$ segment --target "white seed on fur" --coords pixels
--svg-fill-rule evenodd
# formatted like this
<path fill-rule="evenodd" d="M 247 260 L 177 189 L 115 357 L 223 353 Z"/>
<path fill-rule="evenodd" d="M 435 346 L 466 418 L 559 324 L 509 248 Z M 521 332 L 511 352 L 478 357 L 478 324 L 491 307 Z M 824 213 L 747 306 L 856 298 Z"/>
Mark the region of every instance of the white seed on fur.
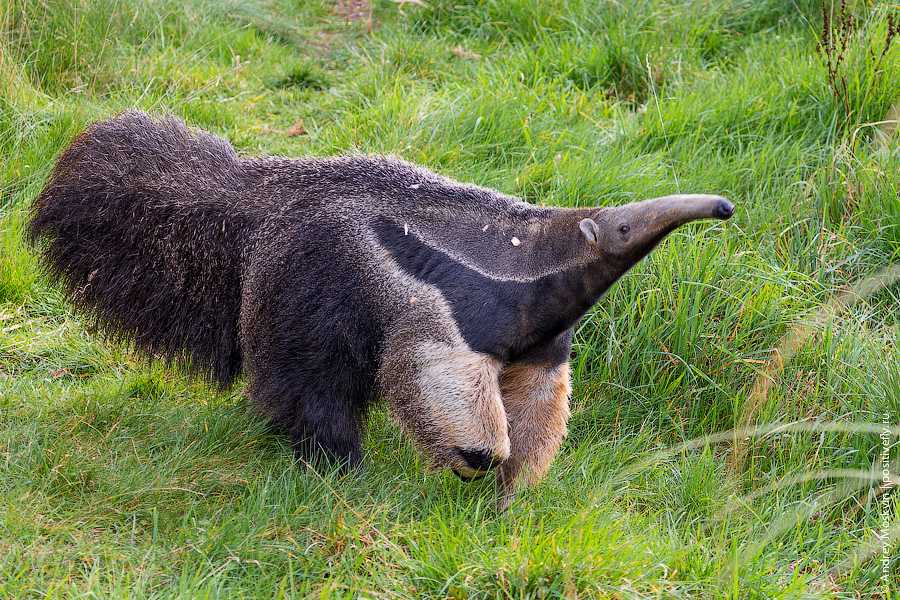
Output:
<path fill-rule="evenodd" d="M 488 230 L 489 226 L 489 224 L 487 224 L 482 228 L 482 232 L 486 232 Z"/>
<path fill-rule="evenodd" d="M 518 247 L 521 243 L 521 241 L 516 237 L 512 237 L 511 241 L 512 245 Z"/>
<path fill-rule="evenodd" d="M 421 184 L 413 184 L 409 186 L 409 190 L 410 189 L 416 190 L 420 188 Z"/>
<path fill-rule="evenodd" d="M 408 235 L 409 231 L 408 223 L 404 223 L 404 234 L 405 236 Z"/>

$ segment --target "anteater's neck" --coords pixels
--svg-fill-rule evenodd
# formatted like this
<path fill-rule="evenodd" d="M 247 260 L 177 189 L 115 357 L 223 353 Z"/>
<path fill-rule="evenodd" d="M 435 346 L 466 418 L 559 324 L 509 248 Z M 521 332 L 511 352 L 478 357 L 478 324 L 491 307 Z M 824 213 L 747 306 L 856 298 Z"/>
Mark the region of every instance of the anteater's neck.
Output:
<path fill-rule="evenodd" d="M 547 244 L 557 244 L 560 239 L 568 241 L 569 253 L 557 252 L 555 265 L 546 265 L 550 272 L 546 275 L 505 291 L 509 300 L 515 304 L 521 317 L 518 339 L 511 350 L 513 356 L 550 341 L 564 331 L 574 326 L 600 298 L 631 266 L 588 245 L 578 228 L 578 221 L 586 216 L 587 211 L 566 210 L 554 215 L 553 223 L 546 228 Z M 541 240 L 536 240 L 535 252 L 540 253 Z"/>
<path fill-rule="evenodd" d="M 513 358 L 552 339 L 575 324 L 606 290 L 626 269 L 601 258 L 587 244 L 579 230 L 580 211 L 555 211 L 542 223 L 532 223 L 517 246 L 504 237 L 510 232 L 505 230 L 493 246 L 486 242 L 466 257 L 469 264 L 456 259 L 447 251 L 428 244 L 402 223 L 386 218 L 376 220 L 372 226 L 382 246 L 389 250 L 399 267 L 410 275 L 439 289 L 450 304 L 456 322 L 467 343 L 475 350 L 492 354 L 504 360 Z M 480 256 L 494 257 L 492 266 L 503 265 L 504 275 L 492 275 L 489 268 L 481 268 Z M 509 260 L 497 260 L 498 256 L 510 256 L 511 247 L 519 251 Z M 542 274 L 533 277 L 528 272 Z"/>

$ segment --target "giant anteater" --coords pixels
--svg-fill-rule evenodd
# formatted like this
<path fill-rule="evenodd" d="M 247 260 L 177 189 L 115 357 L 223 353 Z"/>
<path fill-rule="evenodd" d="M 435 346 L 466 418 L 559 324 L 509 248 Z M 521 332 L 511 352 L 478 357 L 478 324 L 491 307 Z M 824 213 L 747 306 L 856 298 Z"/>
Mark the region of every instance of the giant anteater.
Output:
<path fill-rule="evenodd" d="M 243 370 L 248 376 L 250 397 L 290 438 L 298 452 L 313 457 L 319 451 L 350 464 L 359 461 L 363 419 L 374 398 L 386 398 L 394 416 L 434 466 L 447 466 L 466 479 L 496 467 L 504 507 L 522 479 L 532 484 L 545 473 L 566 431 L 570 389 L 568 364 L 573 327 L 606 290 L 676 227 L 699 218 L 730 218 L 734 205 L 717 195 L 674 195 L 616 207 L 567 209 L 537 207 L 488 189 L 459 183 L 395 158 L 364 156 L 292 159 L 239 157 L 226 140 L 189 129 L 174 117 L 158 120 L 132 110 L 90 127 L 61 155 L 50 180 L 34 204 L 29 237 L 39 241 L 47 268 L 62 281 L 73 303 L 108 331 L 158 356 L 188 358 L 191 365 L 226 386 Z"/>

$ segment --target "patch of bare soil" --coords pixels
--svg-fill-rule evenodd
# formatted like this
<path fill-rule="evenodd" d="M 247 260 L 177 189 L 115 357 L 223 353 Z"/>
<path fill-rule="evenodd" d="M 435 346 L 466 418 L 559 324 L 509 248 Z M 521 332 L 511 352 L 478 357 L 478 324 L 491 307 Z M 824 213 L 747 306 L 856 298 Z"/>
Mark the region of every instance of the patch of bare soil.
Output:
<path fill-rule="evenodd" d="M 354 21 L 371 23 L 371 5 L 369 0 L 336 0 L 334 9 L 334 13 L 348 21 Z"/>

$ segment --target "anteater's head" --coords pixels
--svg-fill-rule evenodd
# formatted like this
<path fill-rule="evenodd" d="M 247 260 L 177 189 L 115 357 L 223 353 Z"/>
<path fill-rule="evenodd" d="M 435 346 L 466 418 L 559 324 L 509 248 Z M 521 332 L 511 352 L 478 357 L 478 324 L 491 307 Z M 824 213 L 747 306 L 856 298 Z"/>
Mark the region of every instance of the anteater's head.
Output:
<path fill-rule="evenodd" d="M 725 198 L 713 195 L 681 194 L 667 196 L 625 205 L 597 209 L 579 222 L 579 227 L 586 241 L 606 258 L 630 267 L 650 252 L 664 238 L 677 227 L 692 221 L 703 219 L 729 219 L 734 211 L 734 205 Z"/>

